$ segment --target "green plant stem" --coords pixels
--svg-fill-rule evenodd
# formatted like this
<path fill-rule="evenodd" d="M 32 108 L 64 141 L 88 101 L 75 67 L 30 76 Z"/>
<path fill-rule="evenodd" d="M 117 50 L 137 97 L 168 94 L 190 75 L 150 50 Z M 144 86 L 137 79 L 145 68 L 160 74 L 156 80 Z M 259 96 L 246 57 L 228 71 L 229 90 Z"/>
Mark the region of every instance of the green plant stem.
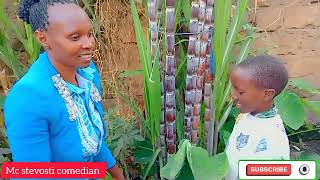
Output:
<path fill-rule="evenodd" d="M 160 154 L 159 159 L 159 164 L 161 170 L 164 166 L 163 158 Z M 160 177 L 161 180 L 164 180 L 162 179 L 164 178 Z"/>
<path fill-rule="evenodd" d="M 162 149 L 158 148 L 155 153 L 152 160 L 148 165 L 144 176 L 143 179 L 144 180 L 146 179 L 148 174 L 149 174 L 149 172 L 154 164 L 161 150 Z"/>
<path fill-rule="evenodd" d="M 216 155 L 217 153 L 218 142 L 219 130 L 218 131 L 219 126 L 219 122 L 217 121 L 214 122 L 215 126 L 214 124 L 215 128 L 214 126 L 214 140 L 213 144 L 214 142 L 213 151 L 213 155 Z"/>
<path fill-rule="evenodd" d="M 320 130 L 320 126 L 319 128 L 317 128 L 306 130 L 301 131 L 289 134 L 288 133 L 288 137 L 293 136 L 295 135 L 304 133 L 313 131 Z"/>
<path fill-rule="evenodd" d="M 210 101 L 212 102 L 211 109 L 212 115 L 211 120 L 209 125 L 208 140 L 207 145 L 208 143 L 207 147 L 208 155 L 211 156 L 212 156 L 213 152 L 213 145 L 215 126 L 214 128 L 215 124 L 215 110 L 214 105 L 215 99 L 213 95 L 213 90 L 212 92 L 212 96 L 211 94 Z"/>
<path fill-rule="evenodd" d="M 211 122 L 210 120 L 209 129 L 208 135 L 208 139 L 207 142 L 208 140 L 208 145 L 207 149 L 209 157 L 210 156 L 212 156 L 213 152 L 213 146 L 214 132 L 214 128 L 215 130 L 214 125 L 215 124 L 213 120 Z"/>

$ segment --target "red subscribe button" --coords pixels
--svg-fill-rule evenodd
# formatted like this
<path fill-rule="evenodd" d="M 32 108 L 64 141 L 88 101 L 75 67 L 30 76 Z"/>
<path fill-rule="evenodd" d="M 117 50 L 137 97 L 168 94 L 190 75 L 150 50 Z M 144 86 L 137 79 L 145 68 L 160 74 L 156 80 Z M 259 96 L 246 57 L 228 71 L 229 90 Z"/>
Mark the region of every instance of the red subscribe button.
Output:
<path fill-rule="evenodd" d="M 31 162 L 27 163 L 21 162 L 4 162 L 2 165 L 2 171 L 0 175 L 0 179 L 3 178 L 105 178 L 106 174 L 106 163 L 98 162 L 90 162 L 86 163 L 80 162 L 54 162 L 50 163 L 46 162 Z"/>
<path fill-rule="evenodd" d="M 246 167 L 246 175 L 249 176 L 290 176 L 291 174 L 291 164 L 248 164 Z"/>

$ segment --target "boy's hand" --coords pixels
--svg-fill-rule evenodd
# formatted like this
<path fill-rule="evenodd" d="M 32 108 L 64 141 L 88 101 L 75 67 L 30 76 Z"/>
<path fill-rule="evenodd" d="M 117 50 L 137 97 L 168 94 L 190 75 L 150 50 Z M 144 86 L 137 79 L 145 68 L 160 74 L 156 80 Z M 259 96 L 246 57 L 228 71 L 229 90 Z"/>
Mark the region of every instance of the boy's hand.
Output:
<path fill-rule="evenodd" d="M 112 179 L 119 180 L 124 180 L 124 177 L 122 172 L 118 166 L 116 165 L 110 169 L 108 169 L 108 171 L 111 175 L 112 177 Z"/>

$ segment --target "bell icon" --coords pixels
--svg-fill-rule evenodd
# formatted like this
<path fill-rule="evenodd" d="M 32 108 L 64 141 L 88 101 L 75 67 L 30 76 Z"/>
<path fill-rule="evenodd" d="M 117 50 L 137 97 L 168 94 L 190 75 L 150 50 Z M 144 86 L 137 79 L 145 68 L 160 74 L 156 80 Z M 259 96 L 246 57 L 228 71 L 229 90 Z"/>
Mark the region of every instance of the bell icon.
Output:
<path fill-rule="evenodd" d="M 307 175 L 309 173 L 310 169 L 310 167 L 308 165 L 304 164 L 300 166 L 299 169 L 299 173 L 302 175 Z"/>

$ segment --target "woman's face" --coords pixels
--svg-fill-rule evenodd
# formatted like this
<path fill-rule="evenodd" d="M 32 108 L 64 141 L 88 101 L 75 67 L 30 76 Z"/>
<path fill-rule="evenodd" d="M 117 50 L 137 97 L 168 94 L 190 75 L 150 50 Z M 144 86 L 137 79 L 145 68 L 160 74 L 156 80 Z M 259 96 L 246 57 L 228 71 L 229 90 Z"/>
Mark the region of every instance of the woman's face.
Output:
<path fill-rule="evenodd" d="M 95 41 L 93 35 L 93 33 L 91 21 L 83 9 L 78 6 L 74 4 L 56 4 L 53 6 L 48 6 L 48 27 L 45 33 L 46 38 L 47 42 L 47 51 L 50 57 L 54 63 L 64 67 L 73 69 L 80 68 L 88 67 L 93 53 Z"/>

